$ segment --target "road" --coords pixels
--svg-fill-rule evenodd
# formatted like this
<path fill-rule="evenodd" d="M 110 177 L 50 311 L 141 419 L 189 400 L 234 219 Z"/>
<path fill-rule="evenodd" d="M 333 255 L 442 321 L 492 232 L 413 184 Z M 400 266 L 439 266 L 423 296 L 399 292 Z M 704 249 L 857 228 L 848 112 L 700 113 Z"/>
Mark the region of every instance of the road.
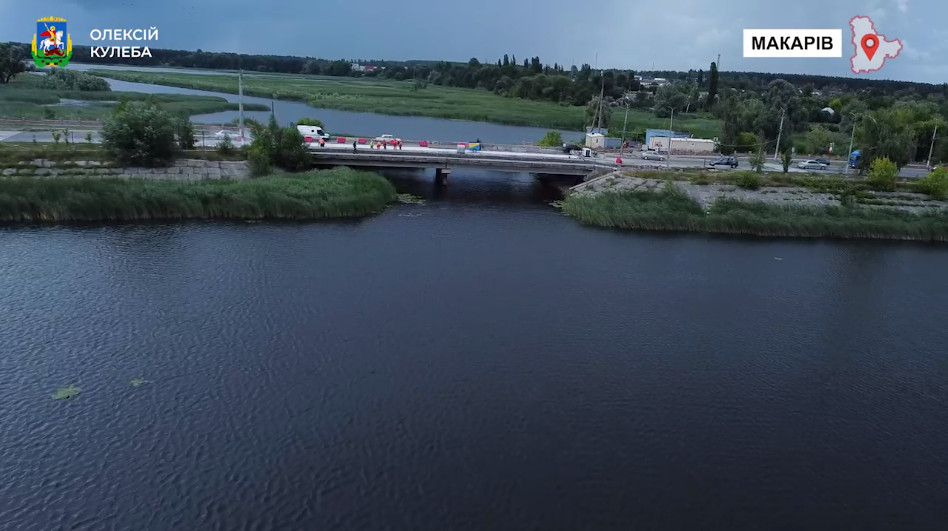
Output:
<path fill-rule="evenodd" d="M 646 161 L 641 159 L 637 152 L 629 152 L 623 156 L 624 163 L 631 165 L 651 165 L 657 169 L 668 168 L 682 169 L 703 167 L 717 155 L 700 156 L 684 155 L 674 155 L 667 161 Z M 0 131 L 0 143 L 9 142 L 31 142 L 54 143 L 53 131 L 49 130 L 23 131 L 19 130 Z M 91 136 L 91 142 L 96 143 L 102 142 L 97 129 L 69 129 L 70 143 L 85 143 L 87 134 Z M 845 164 L 838 160 L 830 167 L 825 170 L 802 170 L 796 167 L 797 163 L 806 159 L 794 159 L 790 173 L 844 174 Z M 490 151 L 494 155 L 528 158 L 541 157 L 549 158 L 554 157 L 567 159 L 571 156 L 565 154 L 535 153 L 515 151 Z M 203 137 L 200 129 L 196 133 L 198 140 L 197 147 L 211 149 L 215 148 L 220 139 L 213 138 L 213 132 L 205 131 Z M 901 169 L 899 176 L 905 178 L 918 178 L 928 174 L 925 166 L 909 165 Z M 429 152 L 436 150 L 454 153 L 456 148 L 421 147 L 410 143 L 404 145 L 404 150 L 409 151 L 419 150 Z M 765 164 L 764 171 L 773 172 L 782 172 L 782 165 L 770 157 Z M 328 143 L 324 149 L 351 149 L 351 143 L 341 144 L 333 142 Z M 751 168 L 748 157 L 738 157 L 739 168 Z M 603 160 L 608 156 L 610 162 L 614 160 L 614 155 L 604 155 Z M 371 149 L 363 145 L 358 149 Z"/>

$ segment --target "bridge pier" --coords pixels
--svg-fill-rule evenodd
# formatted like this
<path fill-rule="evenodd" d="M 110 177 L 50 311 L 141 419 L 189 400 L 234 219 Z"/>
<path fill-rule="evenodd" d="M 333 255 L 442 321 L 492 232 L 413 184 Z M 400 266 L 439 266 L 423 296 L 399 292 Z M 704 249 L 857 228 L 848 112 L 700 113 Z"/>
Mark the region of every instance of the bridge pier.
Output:
<path fill-rule="evenodd" d="M 442 186 L 447 184 L 448 177 L 451 172 L 451 168 L 436 168 L 435 180 L 437 185 Z"/>

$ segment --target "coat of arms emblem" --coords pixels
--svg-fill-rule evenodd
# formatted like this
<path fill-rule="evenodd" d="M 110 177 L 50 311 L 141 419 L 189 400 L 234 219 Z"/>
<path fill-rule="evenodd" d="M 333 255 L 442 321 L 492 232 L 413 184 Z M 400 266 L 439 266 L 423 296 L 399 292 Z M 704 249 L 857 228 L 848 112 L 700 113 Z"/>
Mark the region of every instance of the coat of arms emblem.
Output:
<path fill-rule="evenodd" d="M 67 31 L 66 19 L 55 17 L 46 17 L 37 20 L 37 32 L 33 35 L 32 46 L 32 54 L 37 67 L 63 67 L 67 65 L 72 55 L 72 45 L 71 38 Z"/>

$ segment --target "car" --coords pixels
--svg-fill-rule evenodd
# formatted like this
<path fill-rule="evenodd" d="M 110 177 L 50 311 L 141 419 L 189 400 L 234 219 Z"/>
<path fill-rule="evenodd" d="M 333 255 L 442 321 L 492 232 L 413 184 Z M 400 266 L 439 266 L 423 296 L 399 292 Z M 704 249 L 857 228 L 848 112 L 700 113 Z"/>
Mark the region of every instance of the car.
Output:
<path fill-rule="evenodd" d="M 641 151 L 640 157 L 644 160 L 651 160 L 662 161 L 667 160 L 665 156 L 655 151 Z"/>
<path fill-rule="evenodd" d="M 384 143 L 382 144 L 394 145 L 402 141 L 400 138 L 396 138 L 394 135 L 388 134 L 384 134 L 375 138 L 374 141 Z"/>
<path fill-rule="evenodd" d="M 222 139 L 226 137 L 233 139 L 237 137 L 238 135 L 237 131 L 220 130 L 213 135 L 217 139 Z"/>
<path fill-rule="evenodd" d="M 831 166 L 831 161 L 827 160 L 829 159 L 822 158 L 819 158 L 815 159 L 818 163 L 823 164 L 826 166 Z"/>
<path fill-rule="evenodd" d="M 737 167 L 739 163 L 735 157 L 731 156 L 722 156 L 709 163 L 708 166 L 712 168 L 719 166 L 727 166 L 733 169 Z"/>
<path fill-rule="evenodd" d="M 798 168 L 803 169 L 813 169 L 822 170 L 827 168 L 829 164 L 825 164 L 815 159 L 809 159 L 811 160 L 802 161 L 797 164 Z"/>

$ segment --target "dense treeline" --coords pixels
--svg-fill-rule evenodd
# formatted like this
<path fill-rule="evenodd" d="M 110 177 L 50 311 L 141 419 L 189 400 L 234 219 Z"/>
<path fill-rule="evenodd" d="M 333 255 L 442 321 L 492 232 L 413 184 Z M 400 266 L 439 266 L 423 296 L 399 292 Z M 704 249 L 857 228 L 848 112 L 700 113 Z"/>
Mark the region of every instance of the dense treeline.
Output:
<path fill-rule="evenodd" d="M 770 150 L 796 148 L 807 153 L 845 152 L 851 138 L 871 153 L 886 156 L 898 163 L 926 159 L 934 131 L 948 116 L 948 85 L 795 74 L 777 74 L 746 72 L 720 72 L 712 62 L 707 70 L 639 72 L 647 80 L 640 82 L 633 71 L 616 70 L 595 71 L 588 65 L 544 64 L 539 56 L 519 60 L 513 55 L 505 55 L 492 64 L 473 59 L 467 62 L 393 61 L 355 59 L 337 60 L 284 56 L 270 56 L 198 51 L 151 49 L 152 57 L 136 59 L 134 64 L 348 77 L 380 77 L 414 82 L 417 90 L 432 85 L 486 90 L 506 97 L 555 102 L 562 105 L 587 106 L 587 124 L 596 113 L 600 90 L 604 96 L 603 104 L 647 109 L 660 116 L 709 112 L 724 122 L 721 143 L 723 151 L 752 149 L 764 145 Z M 88 46 L 74 46 L 74 62 L 92 62 Z M 948 144 L 940 142 L 933 153 L 935 160 L 948 160 Z M 122 63 L 126 58 L 95 58 L 95 63 Z M 368 71 L 352 69 L 352 62 L 376 67 Z M 664 83 L 646 82 L 653 77 L 665 78 Z M 603 125 L 607 125 L 610 113 L 605 113 Z"/>

